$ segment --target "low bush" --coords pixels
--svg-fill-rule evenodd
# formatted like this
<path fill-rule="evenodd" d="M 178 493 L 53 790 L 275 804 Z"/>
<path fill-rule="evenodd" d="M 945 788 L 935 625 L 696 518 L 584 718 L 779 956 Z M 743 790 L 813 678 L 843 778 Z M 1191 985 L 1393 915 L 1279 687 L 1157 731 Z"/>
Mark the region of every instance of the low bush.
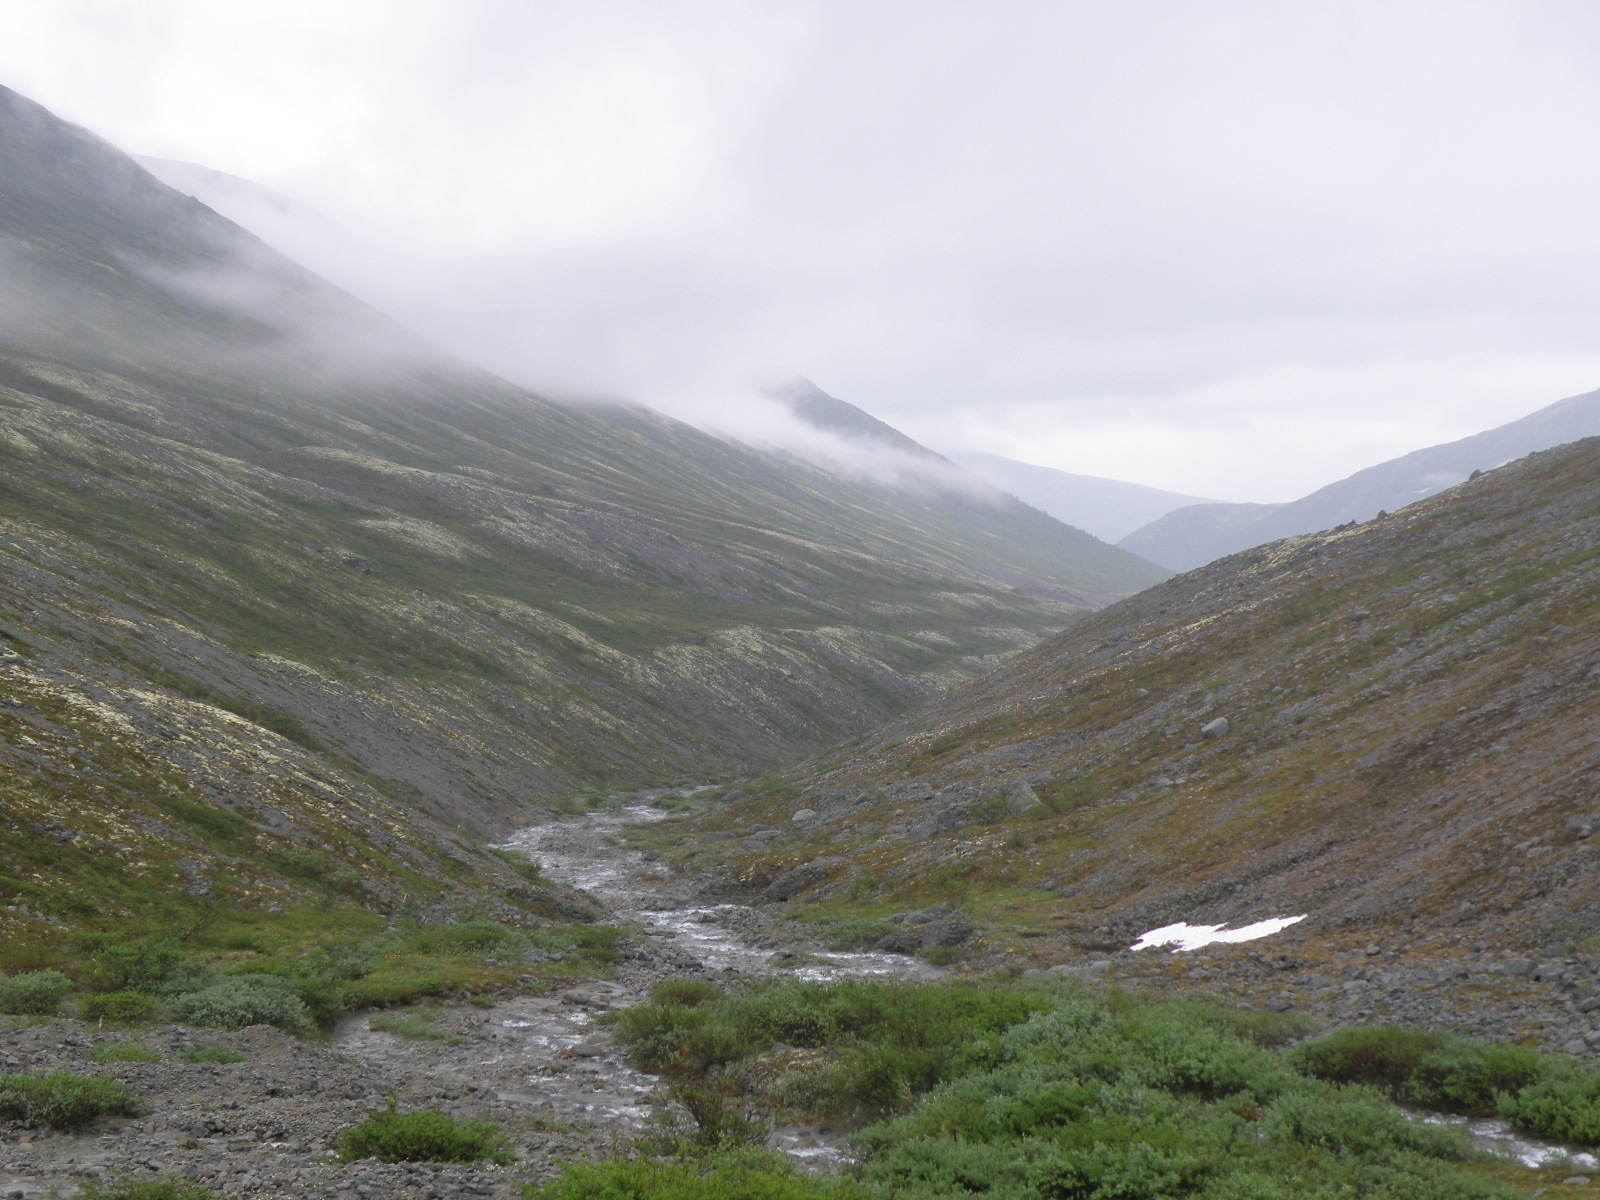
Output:
<path fill-rule="evenodd" d="M 1296 1091 L 1275 1102 L 1262 1124 L 1269 1137 L 1328 1151 L 1343 1157 L 1389 1157 L 1401 1152 L 1411 1152 L 1435 1158 L 1463 1160 L 1472 1157 L 1474 1152 L 1462 1132 L 1454 1127 L 1430 1125 L 1407 1118 L 1378 1091 L 1358 1084 Z"/>
<path fill-rule="evenodd" d="M 90 1058 L 95 1062 L 103 1064 L 122 1063 L 145 1063 L 162 1061 L 162 1057 L 159 1053 L 147 1046 L 136 1042 L 112 1042 L 98 1045 L 91 1051 Z"/>
<path fill-rule="evenodd" d="M 982 1039 L 1058 1002 L 1046 993 L 963 984 L 945 986 L 785 982 L 757 986 L 740 995 L 683 1004 L 656 1004 L 625 1009 L 614 1028 L 639 1068 L 694 1077 L 764 1052 L 778 1043 L 805 1048 L 837 1047 L 840 1053 L 825 1084 L 811 1089 L 816 1116 L 854 1111 L 881 1114 L 903 1107 L 913 1093 L 932 1087 Z"/>
<path fill-rule="evenodd" d="M 439 1162 L 472 1163 L 486 1161 L 508 1166 L 513 1160 L 509 1142 L 496 1125 L 481 1121 L 458 1121 L 437 1110 L 399 1113 L 392 1097 L 388 1109 L 371 1112 L 363 1124 L 344 1131 L 338 1136 L 338 1150 L 342 1160 L 348 1162 L 369 1158 L 390 1162 Z"/>
<path fill-rule="evenodd" d="M 1600 1144 L 1600 1071 L 1574 1071 L 1564 1077 L 1550 1078 L 1531 1084 L 1514 1095 L 1503 1095 L 1499 1107 L 1499 1114 L 1522 1128 L 1551 1139 L 1591 1146 Z"/>
<path fill-rule="evenodd" d="M 1394 1098 L 1410 1104 L 1462 1115 L 1487 1116 L 1496 1113 L 1501 1095 L 1514 1095 L 1552 1072 L 1552 1059 L 1528 1048 L 1506 1043 L 1485 1043 L 1447 1034 L 1383 1027 L 1349 1027 L 1310 1042 L 1291 1052 L 1291 1061 L 1306 1074 L 1333 1082 L 1363 1084 L 1382 1088 Z"/>
<path fill-rule="evenodd" d="M 186 1062 L 197 1064 L 203 1063 L 222 1064 L 240 1063 L 249 1060 L 249 1055 L 229 1048 L 218 1046 L 203 1046 L 189 1049 L 181 1056 Z"/>
<path fill-rule="evenodd" d="M 704 1134 L 638 1148 L 683 1159 L 717 1158 L 724 1122 L 751 1122 L 751 1106 L 784 1105 L 813 1114 L 896 1114 L 854 1136 L 858 1179 L 847 1185 L 874 1197 L 982 1197 L 986 1200 L 1286 1200 L 1290 1197 L 1382 1197 L 1393 1200 L 1507 1200 L 1515 1194 L 1482 1169 L 1464 1132 L 1411 1119 L 1385 1093 L 1422 1078 L 1435 1088 L 1461 1072 L 1441 1056 L 1450 1043 L 1430 1041 L 1409 1057 L 1391 1047 L 1381 1055 L 1334 1054 L 1328 1045 L 1306 1055 L 1280 1048 L 1304 1030 L 1294 1019 L 1241 1014 L 1190 1002 L 1151 1002 L 1115 993 L 1017 983 L 957 983 L 944 987 L 784 982 L 697 1003 L 657 1003 L 623 1011 L 615 1027 L 637 1060 L 667 1071 Z M 684 1162 L 574 1169 L 546 1191 L 561 1200 L 624 1198 L 716 1193 L 723 1170 Z M 728 1197 L 783 1195 L 784 1175 L 757 1169 L 747 1177 L 728 1173 Z M 1302 1059 L 1333 1071 L 1378 1071 L 1379 1086 L 1323 1082 L 1295 1068 Z M 1485 1049 L 1483 1072 L 1504 1080 L 1522 1067 Z M 1576 1111 L 1580 1100 L 1564 1094 L 1551 1101 L 1564 1112 Z"/>
<path fill-rule="evenodd" d="M 407 948 L 415 952 L 445 954 L 457 953 L 490 954 L 521 950 L 526 943 L 526 939 L 519 931 L 497 923 L 482 921 L 418 926 L 406 937 Z"/>
<path fill-rule="evenodd" d="M 664 1163 L 648 1159 L 569 1165 L 562 1176 L 541 1189 L 532 1184 L 525 1186 L 524 1200 L 689 1200 L 865 1200 L 871 1194 L 854 1182 L 824 1179 L 801 1173 L 785 1155 L 746 1152 Z"/>
<path fill-rule="evenodd" d="M 491 851 L 503 861 L 517 874 L 523 878 L 532 881 L 541 881 L 541 865 L 535 861 L 524 851 L 513 849 L 496 848 Z"/>
<path fill-rule="evenodd" d="M 90 1176 L 85 1182 L 77 1194 L 76 1200 L 214 1200 L 214 1193 L 197 1183 L 171 1178 L 119 1179 L 104 1183 Z"/>
<path fill-rule="evenodd" d="M 125 991 L 84 996 L 78 1003 L 78 1018 L 85 1021 L 100 1021 L 123 1025 L 139 1024 L 153 1020 L 159 1011 L 159 1006 L 155 1000 L 141 992 Z"/>
<path fill-rule="evenodd" d="M 425 1010 L 407 1011 L 377 1014 L 368 1021 L 369 1028 L 409 1039 L 442 1041 L 451 1044 L 467 1044 L 470 1039 L 449 1032 L 436 1024 L 436 1015 Z"/>
<path fill-rule="evenodd" d="M 141 1116 L 148 1110 L 141 1097 L 127 1084 L 108 1076 L 81 1076 L 60 1071 L 47 1075 L 0 1075 L 0 1116 L 30 1124 L 44 1123 L 59 1128 L 76 1128 L 104 1115 Z"/>
<path fill-rule="evenodd" d="M 678 978 L 664 980 L 656 985 L 651 992 L 652 1001 L 659 1006 L 678 1006 L 690 1008 L 725 998 L 725 990 L 708 981 L 699 979 Z"/>
<path fill-rule="evenodd" d="M 55 969 L 12 974 L 0 981 L 0 1012 L 12 1015 L 50 1015 L 58 1011 L 62 1001 L 74 988 L 73 982 Z"/>
<path fill-rule="evenodd" d="M 819 937 L 826 949 L 836 951 L 866 950 L 886 936 L 896 931 L 897 927 L 889 921 L 863 918 L 848 918 L 831 922 Z"/>
<path fill-rule="evenodd" d="M 307 1008 L 288 982 L 276 975 L 253 975 L 224 976 L 208 988 L 176 996 L 171 1003 L 171 1011 L 177 1020 L 198 1025 L 234 1030 L 257 1024 L 272 1025 L 294 1034 L 308 1034 L 314 1029 Z"/>
<path fill-rule="evenodd" d="M 93 992 L 115 993 L 131 991 L 152 994 L 168 991 L 192 990 L 209 982 L 212 972 L 200 961 L 186 954 L 174 939 L 124 940 L 109 934 L 83 934 L 77 941 L 88 958 L 87 988 Z"/>

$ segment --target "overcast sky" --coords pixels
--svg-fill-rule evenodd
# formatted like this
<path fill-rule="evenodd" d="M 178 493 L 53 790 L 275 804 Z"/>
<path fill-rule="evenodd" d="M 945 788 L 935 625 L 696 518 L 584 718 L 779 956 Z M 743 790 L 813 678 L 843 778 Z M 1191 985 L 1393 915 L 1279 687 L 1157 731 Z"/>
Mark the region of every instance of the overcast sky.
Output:
<path fill-rule="evenodd" d="M 1503 422 L 1600 382 L 1600 7 L 1592 3 L 1207 3 L 805 2 L 273 0 L 0 0 L 0 80 L 134 152 L 193 161 L 265 183 L 328 214 L 360 252 L 318 265 L 447 346 L 526 384 L 565 393 L 626 395 L 705 422 L 742 404 L 753 383 L 799 372 L 941 450 L 982 449 L 1047 465 L 1228 499 L 1285 500 L 1381 459 Z"/>

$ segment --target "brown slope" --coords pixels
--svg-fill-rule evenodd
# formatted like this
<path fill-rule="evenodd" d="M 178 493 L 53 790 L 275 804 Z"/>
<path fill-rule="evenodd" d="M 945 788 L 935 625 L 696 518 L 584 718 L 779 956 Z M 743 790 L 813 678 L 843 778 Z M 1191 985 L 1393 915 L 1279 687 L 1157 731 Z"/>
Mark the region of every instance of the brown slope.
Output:
<path fill-rule="evenodd" d="M 1260 547 L 1179 577 L 1111 607 L 928 709 L 872 733 L 811 764 L 796 783 L 750 802 L 732 821 L 781 818 L 803 805 L 821 814 L 767 851 L 732 858 L 732 878 L 757 885 L 823 849 L 837 860 L 809 873 L 810 896 L 890 901 L 941 894 L 990 919 L 1012 912 L 1112 942 L 1174 920 L 1221 922 L 1307 912 L 1307 931 L 1380 926 L 1526 944 L 1591 938 L 1600 916 L 1596 855 L 1586 819 L 1600 808 L 1600 439 L 1589 439 L 1514 463 L 1389 518 Z M 1048 803 L 1023 817 L 1004 818 L 1001 801 L 1028 781 Z M 1203 726 L 1226 717 L 1226 736 L 1202 737 Z"/>

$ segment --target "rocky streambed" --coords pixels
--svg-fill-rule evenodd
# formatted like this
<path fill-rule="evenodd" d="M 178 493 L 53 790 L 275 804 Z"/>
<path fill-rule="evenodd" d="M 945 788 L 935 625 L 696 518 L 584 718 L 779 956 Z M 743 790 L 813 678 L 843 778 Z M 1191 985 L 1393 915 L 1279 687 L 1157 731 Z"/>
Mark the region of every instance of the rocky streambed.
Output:
<path fill-rule="evenodd" d="M 63 1020 L 0 1030 L 0 1066 L 11 1073 L 108 1073 L 130 1082 L 152 1104 L 149 1116 L 103 1120 L 82 1133 L 63 1133 L 14 1125 L 0 1131 L 0 1197 L 21 1200 L 73 1194 L 86 1175 L 177 1175 L 230 1195 L 372 1197 L 514 1196 L 523 1181 L 554 1177 L 563 1161 L 604 1156 L 672 1103 L 657 1079 L 630 1067 L 597 1016 L 644 1001 L 660 979 L 681 974 L 718 980 L 766 973 L 810 977 L 938 978 L 944 972 L 907 955 L 799 950 L 782 923 L 743 905 L 696 903 L 692 883 L 671 879 L 663 866 L 618 844 L 624 824 L 662 817 L 645 795 L 639 804 L 523 830 L 506 843 L 537 857 L 548 875 L 589 892 L 630 932 L 631 949 L 614 976 L 546 996 L 518 996 L 488 1006 L 442 1005 L 428 1013 L 434 1036 L 411 1039 L 370 1027 L 374 1014 L 356 1014 L 339 1024 L 329 1044 L 304 1043 L 263 1025 L 232 1034 L 170 1026 L 118 1033 Z M 402 1109 L 433 1106 L 460 1117 L 485 1117 L 502 1125 L 522 1153 L 511 1168 L 340 1163 L 328 1149 L 333 1137 L 394 1094 Z M 823 1164 L 837 1156 L 831 1131 L 792 1126 L 774 1130 L 772 1145 Z M 136 1042 L 160 1057 L 157 1062 L 98 1064 L 107 1043 Z M 231 1049 L 246 1057 L 237 1063 L 192 1063 L 185 1059 L 200 1047 Z"/>
<path fill-rule="evenodd" d="M 701 901 L 695 880 L 675 876 L 653 855 L 623 848 L 621 835 L 627 823 L 662 819 L 647 793 L 636 804 L 524 829 L 505 843 L 538 859 L 547 875 L 590 893 L 630 935 L 626 958 L 611 978 L 544 995 L 438 1007 L 429 1013 L 433 1036 L 413 1039 L 371 1027 L 374 1013 L 351 1016 L 336 1029 L 330 1044 L 303 1043 L 266 1026 L 229 1034 L 167 1026 L 128 1034 L 96 1030 L 77 1022 L 54 1021 L 0 1031 L 0 1063 L 7 1072 L 102 1072 L 125 1078 L 151 1102 L 145 1118 L 102 1121 L 84 1133 L 64 1134 L 13 1126 L 0 1132 L 0 1200 L 72 1195 L 85 1175 L 178 1175 L 228 1195 L 337 1197 L 353 1200 L 381 1197 L 516 1196 L 523 1181 L 551 1179 L 565 1161 L 604 1156 L 673 1104 L 658 1079 L 632 1069 L 598 1016 L 643 1001 L 662 978 L 686 975 L 720 981 L 755 975 L 937 979 L 945 972 L 910 954 L 823 951 L 794 926 L 749 906 Z M 1273 958 L 1239 947 L 1241 954 L 1097 953 L 1047 971 L 1125 987 L 1215 995 L 1224 1000 L 1292 1005 L 1314 1013 L 1326 1005 L 1286 954 Z M 427 1107 L 498 1122 L 519 1148 L 519 1162 L 509 1168 L 339 1163 L 328 1150 L 333 1138 L 393 1093 L 403 1109 Z M 1408 1000 L 1459 1013 L 1456 973 L 1438 971 L 1437 994 L 1396 995 L 1398 974 L 1375 952 L 1320 988 L 1346 1004 L 1351 981 L 1361 984 L 1402 1011 L 1364 999 L 1374 1018 L 1427 1024 L 1427 1013 L 1405 1013 Z M 824 1169 L 839 1157 L 833 1130 L 791 1126 L 774 1130 L 771 1144 Z M 1533 1165 L 1562 1149 L 1518 1137 L 1497 1123 L 1476 1123 L 1481 1141 Z M 137 1041 L 160 1057 L 158 1062 L 96 1065 L 106 1042 Z M 193 1063 L 185 1058 L 201 1046 L 230 1048 L 248 1057 L 237 1063 Z M 1552 1020 L 1574 1020 L 1582 992 L 1567 992 L 1550 1008 Z M 1329 1010 L 1322 1023 L 1337 1023 L 1342 1014 Z"/>

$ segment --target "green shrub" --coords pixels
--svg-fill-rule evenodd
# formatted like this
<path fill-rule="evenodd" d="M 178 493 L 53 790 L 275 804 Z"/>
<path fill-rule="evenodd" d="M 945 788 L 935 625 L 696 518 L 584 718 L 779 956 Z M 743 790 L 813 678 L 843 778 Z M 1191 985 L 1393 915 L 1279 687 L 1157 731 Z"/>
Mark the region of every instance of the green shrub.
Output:
<path fill-rule="evenodd" d="M 1358 1084 L 1320 1090 L 1296 1092 L 1280 1099 L 1267 1114 L 1263 1125 L 1269 1136 L 1346 1156 L 1382 1158 L 1402 1151 L 1443 1159 L 1468 1159 L 1475 1154 L 1464 1134 L 1457 1128 L 1424 1124 L 1407 1118 L 1376 1091 Z"/>
<path fill-rule="evenodd" d="M 680 978 L 663 980 L 652 989 L 651 996 L 653 1003 L 660 1006 L 678 1006 L 692 1008 L 704 1003 L 722 999 L 725 995 L 723 989 L 706 980 Z"/>
<path fill-rule="evenodd" d="M 1384 1088 L 1392 1093 L 1399 1093 L 1424 1057 L 1442 1048 L 1446 1041 L 1445 1035 L 1391 1027 L 1345 1027 L 1298 1048 L 1291 1054 L 1291 1060 L 1308 1075 L 1335 1083 L 1352 1083 Z"/>
<path fill-rule="evenodd" d="M 219 1064 L 230 1064 L 248 1061 L 249 1055 L 229 1048 L 218 1046 L 203 1046 L 189 1049 L 183 1053 L 182 1058 L 187 1062 L 194 1064 L 208 1063 Z"/>
<path fill-rule="evenodd" d="M 441 954 L 471 954 L 488 955 L 498 953 L 519 952 L 526 944 L 525 938 L 519 931 L 497 923 L 484 921 L 419 926 L 407 937 L 407 948 L 415 952 Z"/>
<path fill-rule="evenodd" d="M 199 1184 L 174 1178 L 142 1179 L 119 1179 L 105 1184 L 91 1177 L 84 1182 L 75 1200 L 213 1200 L 214 1194 Z"/>
<path fill-rule="evenodd" d="M 483 1121 L 458 1121 L 437 1110 L 398 1113 L 392 1097 L 388 1109 L 371 1112 L 362 1125 L 343 1131 L 338 1138 L 338 1151 L 344 1162 L 374 1157 L 386 1162 L 443 1162 L 472 1163 L 484 1161 L 507 1165 L 513 1161 L 509 1143 L 497 1126 Z"/>
<path fill-rule="evenodd" d="M 435 1023 L 435 1015 L 425 1010 L 409 1010 L 398 1012 L 376 1014 L 368 1021 L 369 1028 L 409 1039 L 435 1040 L 458 1045 L 467 1044 L 470 1039 L 444 1030 Z"/>
<path fill-rule="evenodd" d="M 1551 1060 L 1537 1051 L 1507 1043 L 1486 1043 L 1452 1035 L 1384 1027 L 1342 1029 L 1295 1049 L 1290 1058 L 1305 1073 L 1331 1082 L 1358 1083 L 1379 1087 L 1405 1103 L 1457 1114 L 1483 1116 L 1495 1114 L 1501 1095 L 1513 1095 L 1551 1073 Z"/>
<path fill-rule="evenodd" d="M 861 918 L 846 918 L 831 923 L 821 934 L 821 940 L 827 949 L 835 951 L 867 950 L 882 938 L 895 931 L 897 927 L 889 921 Z"/>
<path fill-rule="evenodd" d="M 79 1076 L 59 1071 L 45 1076 L 11 1075 L 0 1076 L 0 1116 L 30 1124 L 43 1123 L 60 1128 L 75 1128 L 103 1115 L 141 1116 L 148 1108 L 135 1091 L 122 1081 L 106 1076 Z"/>
<path fill-rule="evenodd" d="M 102 1064 L 121 1063 L 145 1063 L 162 1061 L 161 1055 L 149 1047 L 136 1042 L 111 1042 L 96 1046 L 91 1052 L 91 1060 Z"/>
<path fill-rule="evenodd" d="M 73 990 L 74 985 L 66 976 L 56 970 L 42 970 L 11 975 L 0 981 L 0 1012 L 13 1015 L 49 1015 L 57 1012 L 63 999 Z"/>
<path fill-rule="evenodd" d="M 216 981 L 216 972 L 199 959 L 185 953 L 176 941 L 169 938 L 126 941 L 113 934 L 83 934 L 76 940 L 88 959 L 86 986 L 93 992 L 106 993 L 137 992 L 156 995 L 172 995 L 200 989 Z"/>
<path fill-rule="evenodd" d="M 524 1187 L 525 1200 L 690 1200 L 866 1200 L 871 1194 L 853 1182 L 822 1179 L 799 1172 L 785 1155 L 742 1153 L 720 1155 L 667 1164 L 647 1159 L 629 1162 L 615 1160 L 596 1164 L 568 1164 L 563 1175 L 541 1189 L 531 1184 Z"/>
<path fill-rule="evenodd" d="M 1591 1071 L 1535 1082 L 1514 1095 L 1503 1095 L 1499 1107 L 1500 1114 L 1518 1126 L 1533 1133 L 1556 1140 L 1592 1146 L 1600 1143 L 1600 1072 Z"/>
<path fill-rule="evenodd" d="M 85 996 L 78 1004 L 78 1018 L 85 1021 L 108 1021 L 114 1024 L 136 1024 L 151 1021 L 158 1013 L 158 1005 L 151 997 L 139 992 L 126 991 L 91 995 Z"/>
<path fill-rule="evenodd" d="M 913 1093 L 930 1087 L 971 1050 L 974 1039 L 1018 1023 L 1032 1013 L 1054 1006 L 1058 1000 L 1042 992 L 975 985 L 889 985 L 855 982 L 829 984 L 789 981 L 758 986 L 741 995 L 687 1004 L 641 1005 L 623 1011 L 614 1029 L 639 1068 L 695 1076 L 761 1053 L 777 1043 L 806 1048 L 835 1047 L 841 1051 L 825 1085 L 813 1089 L 820 1114 L 862 1109 L 878 1114 L 904 1107 Z"/>
<path fill-rule="evenodd" d="M 252 974 L 223 977 L 210 987 L 177 996 L 171 1003 L 171 1011 L 177 1020 L 198 1025 L 234 1030 L 257 1024 L 268 1024 L 292 1033 L 303 1034 L 311 1032 L 312 1024 L 306 1006 L 287 981 L 277 976 Z"/>
<path fill-rule="evenodd" d="M 501 859 L 517 874 L 523 878 L 532 881 L 541 881 L 541 865 L 535 861 L 524 851 L 512 849 L 495 848 L 490 851 Z"/>

